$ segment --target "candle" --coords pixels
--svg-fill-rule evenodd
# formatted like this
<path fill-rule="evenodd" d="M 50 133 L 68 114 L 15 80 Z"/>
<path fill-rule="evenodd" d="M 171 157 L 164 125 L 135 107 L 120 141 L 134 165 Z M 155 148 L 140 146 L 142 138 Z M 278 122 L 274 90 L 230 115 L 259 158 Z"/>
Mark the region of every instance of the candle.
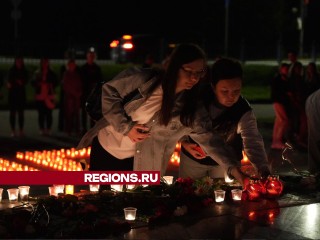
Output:
<path fill-rule="evenodd" d="M 2 200 L 3 188 L 0 188 L 0 203 Z"/>
<path fill-rule="evenodd" d="M 100 187 L 100 185 L 96 184 L 94 185 L 89 185 L 90 192 L 98 192 Z"/>
<path fill-rule="evenodd" d="M 121 192 L 123 188 L 123 185 L 111 185 L 111 187 L 113 190 Z"/>
<path fill-rule="evenodd" d="M 215 201 L 218 203 L 220 203 L 224 201 L 225 195 L 225 191 L 223 190 L 216 190 L 214 191 L 215 197 Z"/>
<path fill-rule="evenodd" d="M 60 193 L 64 193 L 64 190 L 65 186 L 63 185 L 53 185 L 53 186 L 55 189 L 56 196 L 57 195 Z"/>
<path fill-rule="evenodd" d="M 70 194 L 70 195 L 74 194 L 74 185 L 66 185 L 65 188 L 65 194 Z"/>
<path fill-rule="evenodd" d="M 9 201 L 12 202 L 16 202 L 18 199 L 19 189 L 17 188 L 12 188 L 7 190 L 8 194 Z"/>
<path fill-rule="evenodd" d="M 241 201 L 242 195 L 242 190 L 240 189 L 232 189 L 231 191 L 232 195 L 232 199 L 235 201 Z"/>
<path fill-rule="evenodd" d="M 137 208 L 131 207 L 126 207 L 128 208 L 124 208 L 125 221 L 126 220 L 131 221 L 135 220 L 136 216 L 136 214 Z"/>
<path fill-rule="evenodd" d="M 50 186 L 48 187 L 49 191 L 49 195 L 52 196 L 58 196 L 58 193 L 56 191 L 57 188 L 53 186 Z"/>
<path fill-rule="evenodd" d="M 135 185 L 126 185 L 126 188 L 129 190 L 131 190 L 135 188 Z"/>
<path fill-rule="evenodd" d="M 173 183 L 173 176 L 163 176 L 164 179 L 167 184 L 170 185 Z"/>
<path fill-rule="evenodd" d="M 28 199 L 30 186 L 19 186 L 18 189 L 19 189 L 20 199 L 23 202 L 28 202 Z"/>

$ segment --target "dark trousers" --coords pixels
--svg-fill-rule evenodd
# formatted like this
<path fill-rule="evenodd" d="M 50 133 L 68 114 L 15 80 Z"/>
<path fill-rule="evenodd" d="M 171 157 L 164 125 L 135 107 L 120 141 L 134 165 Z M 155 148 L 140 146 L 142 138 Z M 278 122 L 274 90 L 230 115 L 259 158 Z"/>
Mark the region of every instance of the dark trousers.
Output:
<path fill-rule="evenodd" d="M 44 101 L 36 101 L 38 112 L 38 123 L 41 130 L 46 129 L 51 129 L 53 120 L 52 115 L 52 110 L 47 107 L 46 106 Z"/>
<path fill-rule="evenodd" d="M 109 153 L 101 146 L 97 137 L 96 136 L 93 140 L 91 148 L 90 161 L 90 165 L 89 170 L 92 171 L 101 171 L 105 170 L 112 171 L 132 171 L 133 169 L 133 157 L 128 158 L 124 159 L 119 159 L 115 157 Z"/>
<path fill-rule="evenodd" d="M 15 128 L 16 122 L 16 115 L 18 115 L 18 119 L 19 129 L 22 130 L 23 130 L 24 126 L 24 109 L 15 109 L 11 108 L 10 111 L 9 119 L 11 128 L 14 132 Z"/>

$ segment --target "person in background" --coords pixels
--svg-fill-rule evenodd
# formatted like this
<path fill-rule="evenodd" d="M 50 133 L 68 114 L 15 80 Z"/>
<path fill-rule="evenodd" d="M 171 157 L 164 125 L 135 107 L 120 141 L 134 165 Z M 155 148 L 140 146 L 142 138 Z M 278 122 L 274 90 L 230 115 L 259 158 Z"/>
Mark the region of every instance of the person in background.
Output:
<path fill-rule="evenodd" d="M 16 127 L 16 117 L 18 114 L 18 119 L 19 131 L 18 135 L 21 137 L 24 136 L 24 112 L 26 104 L 26 85 L 29 80 L 29 75 L 27 70 L 24 64 L 23 58 L 19 56 L 15 58 L 13 66 L 9 70 L 7 82 L 8 93 L 9 113 L 9 118 L 11 130 L 11 136 L 17 136 Z"/>
<path fill-rule="evenodd" d="M 191 135 L 203 148 L 211 156 L 231 175 L 238 179 L 243 184 L 245 177 L 236 164 L 234 154 L 222 143 L 222 139 L 216 134 L 210 132 L 211 124 L 207 111 L 196 103 L 197 95 L 200 80 L 206 75 L 206 56 L 203 50 L 196 44 L 185 43 L 177 46 L 172 53 L 166 70 L 157 70 L 142 68 L 130 68 L 123 71 L 110 81 L 106 82 L 102 87 L 102 109 L 103 117 L 84 136 L 78 145 L 77 150 L 91 145 L 90 164 L 90 170 L 137 171 L 161 171 L 161 176 L 165 174 L 169 160 L 180 138 L 186 135 Z"/>
<path fill-rule="evenodd" d="M 53 120 L 52 115 L 52 111 L 55 107 L 54 101 L 55 99 L 55 88 L 58 84 L 57 77 L 50 67 L 50 63 L 48 58 L 42 58 L 40 61 L 40 67 L 35 73 L 32 83 L 32 85 L 35 89 L 35 93 L 36 105 L 38 112 L 38 122 L 40 130 L 40 135 L 50 135 L 51 133 L 52 124 Z"/>
<path fill-rule="evenodd" d="M 305 103 L 307 96 L 307 90 L 306 83 L 304 79 L 303 66 L 300 62 L 295 62 L 290 76 L 288 79 L 288 94 L 290 98 L 291 102 L 292 109 L 294 109 L 292 116 L 292 130 L 290 131 L 292 136 L 289 137 L 293 143 L 295 145 L 303 150 L 307 150 L 307 122 L 305 110 Z"/>
<path fill-rule="evenodd" d="M 297 52 L 294 50 L 289 50 L 287 56 L 288 56 L 289 64 L 288 74 L 288 78 L 291 78 L 291 76 L 293 72 L 293 68 L 294 68 L 296 64 L 301 64 L 301 65 L 303 64 L 299 61 L 298 60 Z"/>
<path fill-rule="evenodd" d="M 314 62 L 310 62 L 307 66 L 306 69 L 304 77 L 305 77 L 306 89 L 306 95 L 308 96 L 320 88 L 320 74 L 315 63 Z"/>
<path fill-rule="evenodd" d="M 64 106 L 65 114 L 64 112 L 65 118 L 64 130 L 70 137 L 74 131 L 77 137 L 80 135 L 80 120 L 81 100 L 80 98 L 82 94 L 83 89 L 81 76 L 77 68 L 76 61 L 72 59 L 68 61 L 67 67 L 63 75 L 62 82 L 62 89 L 64 93 L 64 103 L 63 101 Z"/>
<path fill-rule="evenodd" d="M 290 99 L 288 93 L 288 75 L 289 65 L 283 62 L 279 68 L 279 73 L 272 79 L 271 84 L 271 98 L 273 105 L 275 116 L 274 124 L 273 129 L 271 149 L 282 149 L 285 147 L 285 143 L 288 139 L 288 132 L 291 126 L 290 122 L 292 111 Z"/>
<path fill-rule="evenodd" d="M 64 93 L 62 84 L 63 76 L 67 68 L 67 67 L 69 60 L 74 59 L 75 59 L 75 55 L 73 50 L 66 50 L 64 54 L 65 63 L 60 67 L 59 78 L 60 82 L 59 86 L 60 88 L 59 101 L 58 124 L 58 131 L 63 132 L 64 130 L 65 115 L 64 112 Z"/>
<path fill-rule="evenodd" d="M 320 119 L 320 89 L 318 89 L 309 96 L 306 101 L 306 112 L 308 124 L 308 165 L 310 173 L 311 173 L 319 177 L 320 175 Z"/>
<path fill-rule="evenodd" d="M 90 93 L 94 88 L 97 83 L 102 81 L 102 71 L 100 66 L 95 62 L 96 58 L 96 53 L 94 49 L 90 48 L 87 53 L 86 58 L 86 63 L 80 67 L 80 71 L 82 79 L 82 87 L 83 87 L 81 99 L 81 115 L 82 131 L 84 134 L 87 130 L 87 122 L 88 116 L 85 107 L 86 101 Z M 90 127 L 92 127 L 95 123 L 96 122 L 91 119 L 90 120 Z"/>
<path fill-rule="evenodd" d="M 210 85 L 204 85 L 203 90 L 201 95 L 203 103 L 209 113 L 211 121 L 211 131 L 215 134 L 220 135 L 223 140 L 223 144 L 228 145 L 237 156 L 237 161 L 239 165 L 243 155 L 243 150 L 253 166 L 255 171 L 254 176 L 266 177 L 270 174 L 270 170 L 262 136 L 259 132 L 255 115 L 247 100 L 241 96 L 241 92 L 243 77 L 243 71 L 240 62 L 234 59 L 228 58 L 220 58 L 211 67 Z M 224 169 L 219 166 L 215 158 L 210 156 L 199 147 L 199 142 L 191 136 L 181 140 L 181 147 L 179 177 L 189 177 L 193 179 L 200 179 L 206 176 L 215 177 L 223 177 L 225 174 Z"/>

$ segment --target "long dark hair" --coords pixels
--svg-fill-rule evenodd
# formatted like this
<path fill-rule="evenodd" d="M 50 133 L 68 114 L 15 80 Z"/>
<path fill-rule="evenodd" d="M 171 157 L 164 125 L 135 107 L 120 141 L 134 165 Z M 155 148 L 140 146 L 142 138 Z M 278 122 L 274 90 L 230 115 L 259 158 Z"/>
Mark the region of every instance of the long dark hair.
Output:
<path fill-rule="evenodd" d="M 190 43 L 182 43 L 177 46 L 173 51 L 170 58 L 166 71 L 162 80 L 162 84 L 163 94 L 162 104 L 160 112 L 160 123 L 167 126 L 172 117 L 172 111 L 174 107 L 176 95 L 175 92 L 178 79 L 179 70 L 184 64 L 192 62 L 196 60 L 202 59 L 206 62 L 206 55 L 202 49 L 198 45 Z M 183 125 L 188 126 L 192 126 L 194 119 L 194 115 L 196 108 L 196 103 L 198 88 L 198 82 L 193 88 L 189 90 L 185 90 L 183 94 L 183 103 L 181 111 L 180 119 Z"/>

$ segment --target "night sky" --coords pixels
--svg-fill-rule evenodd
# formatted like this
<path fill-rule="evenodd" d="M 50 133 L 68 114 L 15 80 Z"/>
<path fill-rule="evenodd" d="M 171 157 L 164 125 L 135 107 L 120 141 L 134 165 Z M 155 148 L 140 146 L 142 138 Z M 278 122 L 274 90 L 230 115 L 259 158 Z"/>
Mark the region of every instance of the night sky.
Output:
<path fill-rule="evenodd" d="M 107 46 L 111 40 L 125 33 L 154 33 L 173 38 L 179 36 L 186 39 L 190 36 L 199 38 L 206 46 L 222 53 L 224 45 L 225 13 L 224 0 L 201 0 L 193 1 L 163 0 L 158 2 L 149 0 L 117 0 L 113 1 L 107 0 L 21 0 L 18 8 L 21 13 L 21 17 L 18 22 L 18 31 L 19 43 L 23 48 L 28 50 L 27 54 L 38 53 L 40 49 L 54 49 L 62 56 L 62 51 L 69 46 L 94 44 L 100 46 Z M 269 47 L 273 49 L 280 34 L 286 46 L 297 44 L 298 38 L 298 33 L 296 29 L 296 18 L 299 13 L 292 13 L 292 7 L 299 7 L 300 0 L 230 0 L 229 23 L 229 40 L 230 50 L 234 49 L 235 56 L 239 52 L 241 41 L 255 47 L 266 46 L 265 52 L 269 51 Z M 12 0 L 2 0 L 0 10 L 0 25 L 1 29 L 0 50 L 0 55 L 8 55 L 12 54 L 14 38 L 14 22 L 10 15 L 13 9 Z M 320 9 L 318 0 L 309 0 L 313 6 L 309 11 L 309 23 L 305 30 L 306 38 L 306 44 L 310 45 L 313 40 L 320 41 L 318 28 L 320 21 L 319 14 L 312 13 Z"/>

